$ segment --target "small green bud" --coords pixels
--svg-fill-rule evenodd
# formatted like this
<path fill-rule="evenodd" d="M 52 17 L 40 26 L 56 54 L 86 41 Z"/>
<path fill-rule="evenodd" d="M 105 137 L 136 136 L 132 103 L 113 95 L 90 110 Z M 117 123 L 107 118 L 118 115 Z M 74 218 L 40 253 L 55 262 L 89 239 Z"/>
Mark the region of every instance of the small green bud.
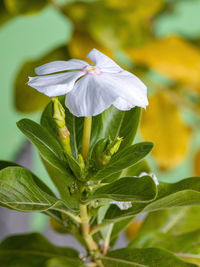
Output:
<path fill-rule="evenodd" d="M 58 128 L 63 128 L 65 125 L 65 111 L 63 107 L 57 98 L 53 98 L 52 100 L 53 104 L 53 118 Z"/>
<path fill-rule="evenodd" d="M 102 165 L 104 165 L 108 164 L 111 158 L 118 150 L 120 146 L 123 139 L 123 138 L 116 137 L 118 138 L 112 142 L 108 145 L 106 149 L 98 158 L 98 162 Z"/>
<path fill-rule="evenodd" d="M 53 104 L 53 113 L 52 115 L 57 127 L 58 135 L 59 140 L 63 147 L 66 152 L 70 155 L 72 155 L 70 144 L 70 133 L 67 128 L 65 124 L 65 111 L 63 107 L 57 98 L 53 98 L 52 100 Z"/>
<path fill-rule="evenodd" d="M 106 150 L 106 152 L 107 154 L 112 156 L 114 154 L 117 152 L 120 146 L 123 139 L 124 138 L 117 137 L 115 141 L 114 141 L 110 144 L 108 146 Z"/>
<path fill-rule="evenodd" d="M 83 170 L 85 169 L 85 165 L 84 160 L 81 154 L 79 154 L 78 157 L 78 163 L 82 171 Z"/>

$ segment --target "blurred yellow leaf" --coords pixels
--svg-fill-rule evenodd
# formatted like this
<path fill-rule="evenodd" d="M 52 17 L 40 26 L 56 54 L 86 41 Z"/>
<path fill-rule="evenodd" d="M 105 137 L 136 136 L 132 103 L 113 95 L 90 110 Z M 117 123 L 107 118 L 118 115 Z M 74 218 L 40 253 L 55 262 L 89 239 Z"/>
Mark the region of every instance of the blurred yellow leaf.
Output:
<path fill-rule="evenodd" d="M 37 76 L 34 72 L 34 68 L 46 63 L 56 60 L 68 60 L 69 58 L 69 54 L 67 48 L 68 47 L 62 46 L 52 51 L 43 57 L 37 60 L 33 61 L 29 61 L 25 63 L 24 64 L 20 70 L 16 78 L 15 85 L 15 105 L 17 109 L 18 110 L 25 113 L 28 113 L 43 109 L 49 101 L 49 97 L 48 97 L 29 86 L 27 85 L 28 77 L 29 76 Z"/>
<path fill-rule="evenodd" d="M 184 122 L 181 116 L 177 107 L 170 99 L 166 94 L 167 93 L 163 91 L 156 94 L 149 98 L 149 105 L 143 113 L 141 124 L 141 131 L 144 138 L 146 140 L 152 141 L 155 145 L 152 153 L 158 165 L 161 169 L 166 170 L 170 168 L 175 167 L 181 163 L 186 157 L 192 131 Z"/>
<path fill-rule="evenodd" d="M 41 10 L 41 9 L 45 7 L 45 6 L 48 2 L 48 0 L 4 0 L 6 7 L 8 11 L 12 14 L 21 14 L 34 13 Z"/>
<path fill-rule="evenodd" d="M 130 224 L 126 230 L 125 235 L 126 233 L 126 236 L 129 241 L 133 240 L 136 236 L 141 226 L 142 222 L 138 220 L 136 220 L 131 224 Z"/>
<path fill-rule="evenodd" d="M 197 152 L 195 156 L 194 163 L 194 168 L 195 174 L 196 176 L 200 176 L 200 150 L 198 151 Z"/>
<path fill-rule="evenodd" d="M 139 48 L 134 48 L 126 51 L 135 62 L 145 65 L 170 78 L 176 81 L 190 85 L 200 89 L 200 54 L 200 50 L 182 38 L 177 36 L 172 36 L 159 40 L 155 40 Z"/>
<path fill-rule="evenodd" d="M 133 46 L 142 44 L 148 41 L 152 38 L 152 19 L 161 9 L 164 3 L 164 0 L 153 0 L 131 1 L 130 6 L 128 0 L 115 2 L 105 0 L 107 1 L 82 2 L 78 1 L 66 5 L 64 12 L 72 21 L 75 25 L 75 29 L 88 31 L 91 36 L 99 43 L 108 48 L 113 49 L 121 47 Z M 122 4 L 124 8 L 120 8 Z"/>
<path fill-rule="evenodd" d="M 1 1 L 0 4 L 0 25 L 1 25 L 7 21 L 8 20 L 12 18 L 13 17 L 7 10 L 5 6 L 4 1 Z"/>
<path fill-rule="evenodd" d="M 86 60 L 86 56 L 89 52 L 91 49 L 95 48 L 99 50 L 103 53 L 110 57 L 112 57 L 112 55 L 111 50 L 108 49 L 99 44 L 96 40 L 94 40 L 88 32 L 84 31 L 76 30 L 73 34 L 69 43 L 68 46 L 71 57 Z"/>
<path fill-rule="evenodd" d="M 124 9 L 129 12 L 131 11 L 132 15 L 134 11 L 136 16 L 140 16 L 144 18 L 144 17 L 149 19 L 159 12 L 163 6 L 164 6 L 165 2 L 164 0 L 139 0 L 141 1 L 135 0 L 125 0 L 121 1 L 117 0 L 105 0 L 106 6 L 109 6 L 107 7 L 117 9 L 121 11 Z"/>

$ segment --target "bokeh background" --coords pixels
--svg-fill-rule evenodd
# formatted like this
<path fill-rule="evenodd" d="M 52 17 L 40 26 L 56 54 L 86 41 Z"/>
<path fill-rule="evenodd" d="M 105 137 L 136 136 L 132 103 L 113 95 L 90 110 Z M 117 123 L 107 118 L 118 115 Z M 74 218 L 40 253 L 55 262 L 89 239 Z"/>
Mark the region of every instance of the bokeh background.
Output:
<path fill-rule="evenodd" d="M 24 116 L 39 121 L 41 109 L 48 103 L 49 98 L 42 95 L 26 85 L 29 76 L 34 75 L 34 67 L 53 60 L 66 60 L 72 58 L 78 58 L 85 59 L 86 54 L 94 47 L 111 57 L 128 70 L 132 72 L 142 79 L 148 87 L 150 105 L 143 113 L 140 130 L 137 138 L 140 140 L 153 141 L 155 145 L 152 155 L 147 158 L 152 171 L 160 181 L 174 182 L 190 176 L 200 175 L 200 46 L 200 0 L 92 0 L 88 1 L 46 0 L 0 0 L 0 135 L 0 158 L 6 160 L 17 162 L 32 170 L 54 189 L 53 185 L 40 161 L 39 156 L 33 147 L 17 129 L 16 122 Z M 0 208 L 0 239 L 11 233 L 27 231 L 42 231 L 57 244 L 64 244 L 74 242 L 69 236 L 64 239 L 50 231 L 48 219 L 44 216 L 39 214 L 30 215 L 18 213 Z M 124 242 L 122 237 L 120 245 Z"/>

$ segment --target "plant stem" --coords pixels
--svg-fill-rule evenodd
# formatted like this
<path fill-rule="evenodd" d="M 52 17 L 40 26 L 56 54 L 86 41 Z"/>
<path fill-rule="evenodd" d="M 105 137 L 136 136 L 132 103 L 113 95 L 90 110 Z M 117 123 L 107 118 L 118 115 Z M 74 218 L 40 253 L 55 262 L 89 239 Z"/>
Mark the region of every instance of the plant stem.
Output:
<path fill-rule="evenodd" d="M 90 230 L 89 217 L 88 219 L 87 209 L 87 205 L 80 204 L 80 212 L 81 224 L 81 228 L 83 239 L 84 239 L 88 250 L 92 258 L 96 264 L 96 265 L 100 267 L 104 267 L 101 261 L 101 260 L 95 258 L 95 252 L 98 253 L 98 247 L 97 245 L 90 234 L 89 235 Z"/>
<path fill-rule="evenodd" d="M 98 249 L 96 244 L 93 239 L 91 235 L 89 235 L 89 228 L 90 230 L 89 219 L 87 213 L 87 205 L 84 205 L 80 204 L 80 210 L 81 226 L 82 234 L 87 246 L 89 250 L 90 251 L 94 251 Z"/>
<path fill-rule="evenodd" d="M 82 155 L 85 160 L 88 157 L 90 145 L 91 130 L 92 122 L 92 117 L 85 117 L 84 120 L 83 136 L 82 141 Z"/>

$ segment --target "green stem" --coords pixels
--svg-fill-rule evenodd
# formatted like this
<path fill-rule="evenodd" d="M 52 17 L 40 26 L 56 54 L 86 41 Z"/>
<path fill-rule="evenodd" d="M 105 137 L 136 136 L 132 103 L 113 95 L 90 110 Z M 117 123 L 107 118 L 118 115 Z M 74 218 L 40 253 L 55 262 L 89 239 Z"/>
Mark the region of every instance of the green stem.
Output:
<path fill-rule="evenodd" d="M 89 235 L 89 228 L 90 230 L 89 219 L 87 213 L 87 205 L 84 205 L 80 204 L 80 210 L 81 226 L 82 234 L 88 248 L 90 252 L 94 251 L 98 249 L 96 244 L 93 239 L 91 235 Z"/>
<path fill-rule="evenodd" d="M 92 117 L 85 117 L 84 120 L 83 136 L 82 141 L 82 155 L 85 160 L 88 157 L 90 145 L 91 130 L 92 124 Z"/>
<path fill-rule="evenodd" d="M 80 204 L 80 217 L 82 222 L 81 223 L 81 229 L 83 238 L 86 244 L 88 250 L 92 258 L 96 264 L 96 265 L 100 267 L 104 267 L 104 266 L 100 260 L 95 257 L 98 252 L 98 247 L 97 245 L 90 234 L 90 227 L 89 220 L 87 212 L 87 205 Z"/>

